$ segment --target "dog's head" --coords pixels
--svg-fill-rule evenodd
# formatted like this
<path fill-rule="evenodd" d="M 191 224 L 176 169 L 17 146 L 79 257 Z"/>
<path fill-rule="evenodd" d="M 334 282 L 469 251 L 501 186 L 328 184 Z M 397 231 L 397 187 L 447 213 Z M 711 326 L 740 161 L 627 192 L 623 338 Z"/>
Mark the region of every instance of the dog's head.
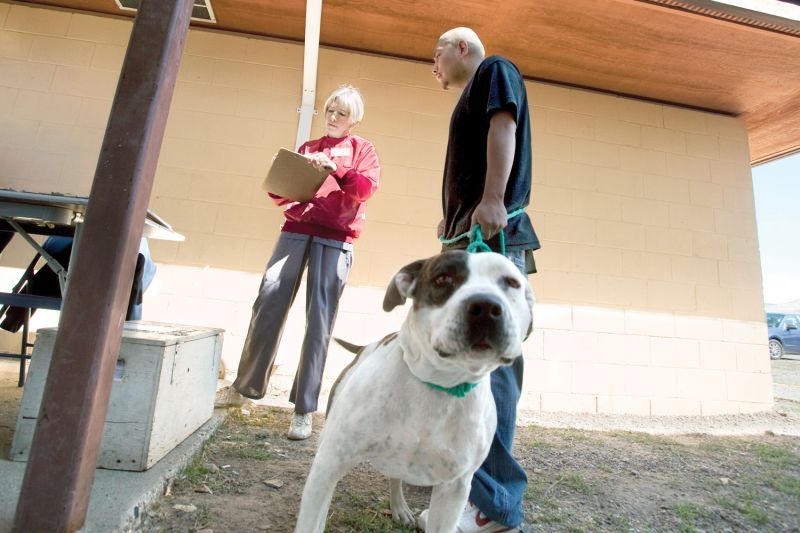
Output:
<path fill-rule="evenodd" d="M 534 295 L 527 280 L 512 262 L 502 255 L 494 253 L 470 254 L 460 250 L 446 252 L 428 259 L 417 261 L 406 266 L 397 273 L 388 287 L 383 304 L 384 310 L 389 311 L 409 298 L 413 299 L 413 307 L 405 323 L 413 338 L 421 344 L 428 364 L 433 365 L 438 375 L 452 371 L 463 375 L 466 380 L 477 380 L 501 365 L 512 363 L 514 359 L 522 354 L 522 343 L 532 329 Z"/>

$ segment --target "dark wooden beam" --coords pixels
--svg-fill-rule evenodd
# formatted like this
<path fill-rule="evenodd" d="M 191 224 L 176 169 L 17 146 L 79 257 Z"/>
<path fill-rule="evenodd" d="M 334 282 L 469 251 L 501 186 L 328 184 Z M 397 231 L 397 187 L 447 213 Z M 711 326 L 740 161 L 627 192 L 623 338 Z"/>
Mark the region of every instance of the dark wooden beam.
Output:
<path fill-rule="evenodd" d="M 84 526 L 99 451 L 136 257 L 169 108 L 192 9 L 193 0 L 143 0 L 132 31 L 97 166 L 77 255 L 71 266 L 71 279 L 63 306 L 53 354 L 29 459 L 16 512 L 14 527 L 16 531 L 73 532 Z"/>

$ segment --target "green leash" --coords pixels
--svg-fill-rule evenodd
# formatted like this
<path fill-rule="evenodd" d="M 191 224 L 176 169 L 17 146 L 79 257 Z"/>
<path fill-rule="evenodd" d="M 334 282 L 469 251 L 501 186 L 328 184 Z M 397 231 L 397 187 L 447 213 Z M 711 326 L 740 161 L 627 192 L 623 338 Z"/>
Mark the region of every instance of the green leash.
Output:
<path fill-rule="evenodd" d="M 494 252 L 491 248 L 484 240 L 479 224 L 476 224 L 467 232 L 461 234 L 449 239 L 439 237 L 440 242 L 444 244 L 450 244 L 465 238 L 469 238 L 469 243 L 466 249 L 468 253 L 489 252 Z M 444 387 L 428 382 L 423 382 L 432 389 L 442 391 L 457 398 L 463 398 L 479 384 L 476 383 L 464 383 L 448 388 Z M 499 242 L 500 254 L 505 255 L 505 240 L 504 231 L 501 229 L 499 233 Z M 508 214 L 507 220 L 509 220 L 519 215 L 525 211 L 525 206 Z"/>
<path fill-rule="evenodd" d="M 466 249 L 468 253 L 489 252 L 493 251 L 484 240 L 481 229 L 479 224 L 476 224 L 467 232 L 461 234 L 449 239 L 443 237 L 439 237 L 439 241 L 443 244 L 451 244 L 465 238 L 469 238 L 469 243 Z M 502 228 L 498 235 L 500 248 L 499 253 L 505 256 L 505 239 L 504 232 Z M 507 220 L 509 220 L 525 212 L 525 206 L 508 214 Z"/>

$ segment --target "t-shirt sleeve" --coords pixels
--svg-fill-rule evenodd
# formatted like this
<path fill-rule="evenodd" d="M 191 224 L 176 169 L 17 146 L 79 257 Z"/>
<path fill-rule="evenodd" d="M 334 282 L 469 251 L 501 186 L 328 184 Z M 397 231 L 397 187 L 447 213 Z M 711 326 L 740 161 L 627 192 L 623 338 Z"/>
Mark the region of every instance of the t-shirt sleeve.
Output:
<path fill-rule="evenodd" d="M 514 118 L 515 122 L 519 122 L 518 117 L 518 111 L 521 107 L 521 101 L 520 86 L 521 82 L 519 73 L 510 65 L 502 61 L 497 61 L 487 66 L 483 75 L 487 92 L 486 113 L 487 117 L 491 117 L 496 111 L 508 111 Z"/>

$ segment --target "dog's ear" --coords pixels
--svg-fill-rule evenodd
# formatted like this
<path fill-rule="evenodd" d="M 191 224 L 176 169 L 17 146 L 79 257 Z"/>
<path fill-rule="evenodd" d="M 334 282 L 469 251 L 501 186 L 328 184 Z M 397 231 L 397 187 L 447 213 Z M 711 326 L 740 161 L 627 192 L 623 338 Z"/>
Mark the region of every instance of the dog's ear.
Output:
<path fill-rule="evenodd" d="M 527 340 L 532 332 L 533 328 L 533 319 L 534 315 L 533 313 L 535 301 L 535 297 L 532 289 L 529 283 L 526 282 L 525 292 L 526 302 L 528 305 L 530 312 L 530 320 L 527 332 L 523 340 Z"/>
<path fill-rule="evenodd" d="M 413 262 L 407 265 L 394 275 L 387 288 L 383 303 L 383 310 L 389 312 L 397 306 L 405 303 L 407 297 L 410 297 L 416 279 L 426 260 L 424 259 Z"/>

